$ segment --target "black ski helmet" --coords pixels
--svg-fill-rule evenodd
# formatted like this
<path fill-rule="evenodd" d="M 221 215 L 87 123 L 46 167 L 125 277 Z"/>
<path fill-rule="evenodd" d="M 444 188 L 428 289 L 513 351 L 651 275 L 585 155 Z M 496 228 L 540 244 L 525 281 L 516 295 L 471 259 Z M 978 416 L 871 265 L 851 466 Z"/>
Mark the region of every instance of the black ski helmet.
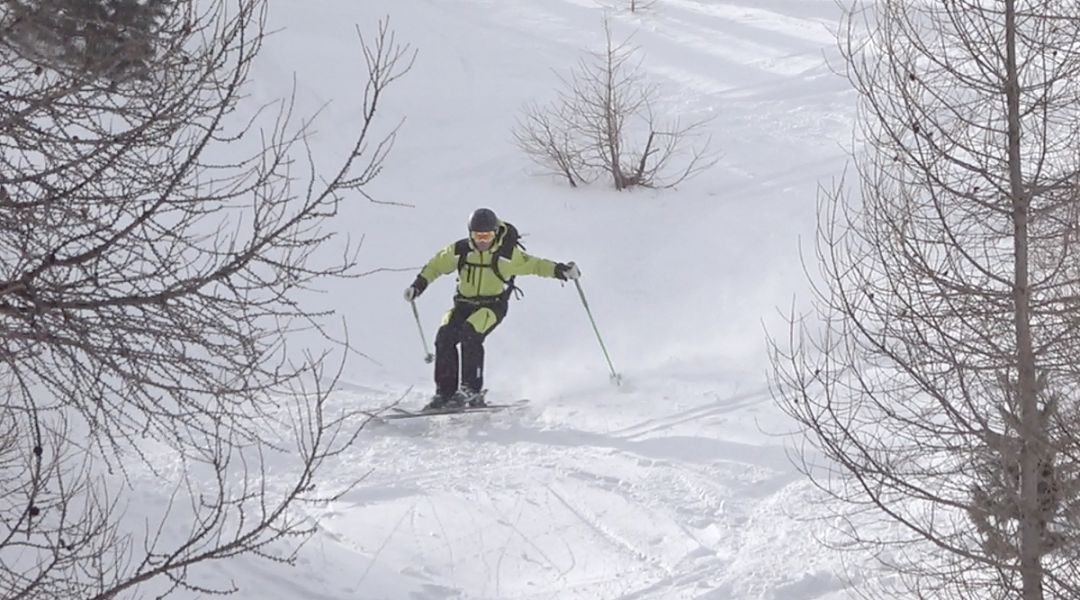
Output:
<path fill-rule="evenodd" d="M 478 208 L 472 212 L 469 219 L 468 228 L 470 232 L 475 231 L 485 232 L 492 231 L 497 231 L 498 227 L 498 220 L 495 214 L 492 210 L 485 208 Z"/>

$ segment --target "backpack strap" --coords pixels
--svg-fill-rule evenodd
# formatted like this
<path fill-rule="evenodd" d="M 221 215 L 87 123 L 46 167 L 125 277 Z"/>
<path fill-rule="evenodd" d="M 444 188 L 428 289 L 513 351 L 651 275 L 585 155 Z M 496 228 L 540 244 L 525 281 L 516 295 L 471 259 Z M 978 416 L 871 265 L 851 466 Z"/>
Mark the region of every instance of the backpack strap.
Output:
<path fill-rule="evenodd" d="M 515 283 L 515 275 L 505 279 L 500 272 L 498 266 L 500 257 L 511 260 L 515 249 L 519 247 L 524 248 L 520 241 L 520 236 L 518 231 L 514 225 L 504 221 L 502 234 L 499 247 L 492 257 L 492 268 L 496 275 L 507 286 L 503 293 L 504 298 L 509 299 L 512 293 L 516 298 L 521 298 L 525 293 Z"/>
<path fill-rule="evenodd" d="M 459 276 L 466 263 L 467 255 L 471 250 L 470 240 L 466 238 L 455 242 L 454 251 L 458 258 L 457 269 Z"/>

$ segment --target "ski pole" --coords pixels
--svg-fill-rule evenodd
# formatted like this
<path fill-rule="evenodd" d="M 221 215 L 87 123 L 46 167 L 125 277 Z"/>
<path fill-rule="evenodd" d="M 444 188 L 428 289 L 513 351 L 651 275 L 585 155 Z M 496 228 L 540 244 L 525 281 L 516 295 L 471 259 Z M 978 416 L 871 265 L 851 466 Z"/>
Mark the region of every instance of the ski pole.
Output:
<path fill-rule="evenodd" d="M 429 352 L 422 326 L 416 305 L 414 300 L 410 300 L 410 304 L 416 321 L 423 346 L 425 355 L 424 361 L 427 363 L 433 362 L 434 358 L 433 354 Z"/>
<path fill-rule="evenodd" d="M 574 278 L 574 283 L 582 302 L 602 350 L 610 370 L 611 370 L 611 378 L 617 385 L 621 384 L 621 376 L 616 373 L 609 355 L 593 317 L 579 281 Z"/>

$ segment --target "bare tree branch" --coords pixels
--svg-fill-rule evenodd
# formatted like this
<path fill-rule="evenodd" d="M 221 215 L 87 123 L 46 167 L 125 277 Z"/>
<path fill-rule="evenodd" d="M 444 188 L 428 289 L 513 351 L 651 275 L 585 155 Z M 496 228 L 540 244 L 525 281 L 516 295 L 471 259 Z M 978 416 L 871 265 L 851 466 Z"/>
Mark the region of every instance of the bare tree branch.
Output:
<path fill-rule="evenodd" d="M 253 60 L 265 41 L 266 1 L 157 0 L 138 1 L 7 0 L 0 18 L 0 337 L 0 586 L 0 597 L 30 599 L 135 597 L 148 585 L 156 596 L 177 590 L 223 593 L 192 579 L 194 565 L 248 553 L 290 563 L 294 546 L 313 530 L 300 505 L 334 498 L 340 490 L 316 490 L 319 468 L 351 443 L 364 418 L 331 406 L 329 398 L 338 373 L 327 370 L 328 353 L 295 357 L 285 345 L 291 332 L 306 328 L 326 335 L 325 316 L 300 304 L 300 292 L 329 277 L 358 277 L 354 250 L 331 262 L 319 251 L 335 238 L 325 226 L 348 196 L 360 199 L 388 156 L 398 127 L 375 126 L 388 87 L 411 68 L 415 53 L 397 41 L 386 20 L 359 44 L 367 79 L 352 150 L 330 171 L 316 167 L 308 143 L 309 121 L 296 122 L 291 98 L 252 111 L 241 101 Z M 121 514 L 148 478 L 175 483 L 168 506 L 135 532 Z M 177 523 L 188 524 L 186 539 L 174 535 Z"/>
<path fill-rule="evenodd" d="M 898 572 L 907 598 L 1080 598 L 1080 536 L 1076 493 L 1080 486 L 1080 319 L 1080 258 L 1077 244 L 1080 168 L 1080 51 L 1075 34 L 1080 12 L 1071 2 L 953 1 L 854 3 L 840 39 L 847 75 L 860 96 L 860 152 L 854 158 L 859 187 L 839 186 L 820 195 L 813 313 L 791 316 L 787 340 L 771 340 L 776 397 L 782 407 L 806 433 L 802 467 L 825 492 L 843 501 L 841 517 L 853 539 Z"/>

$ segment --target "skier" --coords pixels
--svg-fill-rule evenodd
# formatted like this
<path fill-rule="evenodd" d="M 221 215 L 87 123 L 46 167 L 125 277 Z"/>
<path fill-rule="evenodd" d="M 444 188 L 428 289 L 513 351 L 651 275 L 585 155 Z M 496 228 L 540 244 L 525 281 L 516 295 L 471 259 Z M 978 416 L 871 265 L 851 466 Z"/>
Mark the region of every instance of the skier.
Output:
<path fill-rule="evenodd" d="M 457 271 L 457 292 L 454 297 L 454 305 L 444 316 L 435 340 L 435 375 L 436 393 L 424 410 L 483 405 L 483 388 L 484 340 L 506 316 L 509 297 L 515 291 L 514 279 L 515 275 L 535 275 L 575 281 L 581 274 L 574 262 L 560 263 L 532 256 L 524 252 L 514 226 L 499 219 L 491 209 L 479 208 L 472 212 L 468 222 L 469 237 L 446 246 L 430 259 L 404 293 L 405 300 L 412 303 L 437 277 Z M 460 376 L 461 389 L 459 390 L 459 370 L 458 343 L 461 347 Z"/>

